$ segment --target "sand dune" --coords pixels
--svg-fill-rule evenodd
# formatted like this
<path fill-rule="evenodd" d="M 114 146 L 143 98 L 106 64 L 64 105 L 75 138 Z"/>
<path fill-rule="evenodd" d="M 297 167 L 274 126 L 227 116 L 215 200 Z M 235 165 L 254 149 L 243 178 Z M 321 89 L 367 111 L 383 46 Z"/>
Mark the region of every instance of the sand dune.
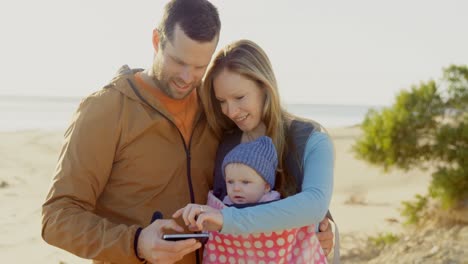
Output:
<path fill-rule="evenodd" d="M 61 250 L 48 245 L 42 241 L 40 224 L 41 206 L 47 193 L 58 156 L 62 140 L 62 131 L 47 132 L 43 131 L 24 131 L 20 132 L 0 132 L 0 205 L 2 209 L 0 221 L 0 259 L 5 263 L 89 263 L 89 261 L 81 259 Z M 353 141 L 361 133 L 358 127 L 331 129 L 330 133 L 334 139 L 336 151 L 336 165 L 334 194 L 330 210 L 338 223 L 341 233 L 350 235 L 361 236 L 386 231 L 398 231 L 399 225 L 394 223 L 401 221 L 398 210 L 402 200 L 409 200 L 417 193 L 425 194 L 430 178 L 428 172 L 416 171 L 405 172 L 395 171 L 385 175 L 379 168 L 372 167 L 364 162 L 356 160 L 350 150 Z M 344 241 L 343 249 L 349 248 L 348 242 Z"/>
<path fill-rule="evenodd" d="M 411 200 L 416 193 L 425 194 L 431 178 L 429 171 L 413 170 L 406 172 L 399 170 L 395 170 L 385 173 L 381 168 L 372 166 L 361 160 L 356 160 L 351 152 L 351 147 L 355 140 L 362 132 L 358 127 L 351 128 L 333 129 L 328 130 L 334 140 L 336 155 L 334 192 L 332 200 L 331 209 L 343 233 L 356 232 L 370 234 L 381 232 L 398 231 L 399 225 L 395 221 L 402 222 L 398 209 L 401 207 L 401 200 Z"/>

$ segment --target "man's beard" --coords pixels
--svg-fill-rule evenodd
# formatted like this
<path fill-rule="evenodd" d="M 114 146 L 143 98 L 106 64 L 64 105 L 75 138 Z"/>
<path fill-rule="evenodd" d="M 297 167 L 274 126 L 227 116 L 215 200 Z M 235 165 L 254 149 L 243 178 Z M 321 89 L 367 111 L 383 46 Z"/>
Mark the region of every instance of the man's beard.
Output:
<path fill-rule="evenodd" d="M 189 95 L 194 90 L 192 89 L 196 89 L 201 85 L 201 81 L 192 85 L 191 89 L 181 98 L 177 98 L 173 93 L 169 84 L 171 80 L 167 78 L 164 77 L 164 73 L 160 71 L 156 71 L 153 67 L 153 74 L 152 78 L 155 85 L 165 94 L 170 98 L 178 100 L 183 99 Z"/>
<path fill-rule="evenodd" d="M 160 77 L 156 75 L 156 73 L 155 71 L 152 77 L 154 84 L 165 94 L 169 97 L 171 98 L 175 98 L 174 97 L 171 92 L 168 81 L 160 78 Z"/>

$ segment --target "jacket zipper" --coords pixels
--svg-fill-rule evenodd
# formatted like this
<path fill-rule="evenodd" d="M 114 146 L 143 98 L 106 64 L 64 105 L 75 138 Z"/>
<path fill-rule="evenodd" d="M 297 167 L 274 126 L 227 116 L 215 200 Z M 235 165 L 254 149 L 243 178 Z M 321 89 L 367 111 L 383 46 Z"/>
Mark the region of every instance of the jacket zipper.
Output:
<path fill-rule="evenodd" d="M 141 100 L 146 104 L 156 111 L 162 116 L 170 122 L 177 130 L 179 134 L 183 144 L 184 149 L 186 154 L 187 166 L 187 173 L 186 173 L 189 186 L 189 190 L 191 203 L 195 203 L 195 199 L 194 194 L 192 181 L 191 174 L 191 155 L 190 150 L 191 142 L 193 135 L 194 132 L 197 126 L 199 118 L 197 118 L 190 136 L 188 148 L 185 142 L 185 140 L 181 132 L 174 122 L 164 114 L 156 108 L 147 102 L 143 97 L 138 91 L 131 81 L 128 78 L 127 80 L 130 85 L 132 89 L 139 98 Z"/>
<path fill-rule="evenodd" d="M 194 194 L 192 181 L 191 174 L 191 155 L 190 150 L 192 138 L 196 128 L 199 122 L 200 117 L 198 113 L 196 120 L 191 133 L 188 146 L 186 145 L 185 140 L 181 132 L 174 122 L 155 107 L 148 103 L 138 91 L 131 81 L 127 79 L 128 82 L 135 93 L 142 101 L 160 114 L 170 122 L 178 131 L 180 136 L 186 153 L 187 163 L 187 179 L 189 186 L 189 188 L 191 203 L 195 203 L 195 199 Z M 196 263 L 199 264 L 200 262 L 200 250 L 196 250 Z"/>

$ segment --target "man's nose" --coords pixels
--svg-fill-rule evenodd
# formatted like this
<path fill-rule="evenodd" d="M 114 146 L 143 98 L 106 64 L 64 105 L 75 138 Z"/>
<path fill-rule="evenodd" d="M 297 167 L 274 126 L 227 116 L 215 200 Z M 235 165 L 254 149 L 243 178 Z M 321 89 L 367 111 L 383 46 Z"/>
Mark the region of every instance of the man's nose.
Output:
<path fill-rule="evenodd" d="M 186 84 L 190 84 L 192 82 L 194 75 L 193 70 L 190 66 L 186 65 L 187 66 L 183 66 L 183 68 L 179 76 L 185 83 Z"/>

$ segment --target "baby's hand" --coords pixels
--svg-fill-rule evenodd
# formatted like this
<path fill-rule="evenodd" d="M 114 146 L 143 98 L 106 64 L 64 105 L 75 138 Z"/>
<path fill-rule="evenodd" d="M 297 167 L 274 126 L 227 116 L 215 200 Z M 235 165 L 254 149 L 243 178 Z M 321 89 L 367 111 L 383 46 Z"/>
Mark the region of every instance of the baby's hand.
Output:
<path fill-rule="evenodd" d="M 218 231 L 222 228 L 223 222 L 223 217 L 220 210 L 211 207 L 206 205 L 192 204 L 188 204 L 188 205 L 176 211 L 172 216 L 174 218 L 183 217 L 184 222 L 191 230 L 196 231 Z"/>

